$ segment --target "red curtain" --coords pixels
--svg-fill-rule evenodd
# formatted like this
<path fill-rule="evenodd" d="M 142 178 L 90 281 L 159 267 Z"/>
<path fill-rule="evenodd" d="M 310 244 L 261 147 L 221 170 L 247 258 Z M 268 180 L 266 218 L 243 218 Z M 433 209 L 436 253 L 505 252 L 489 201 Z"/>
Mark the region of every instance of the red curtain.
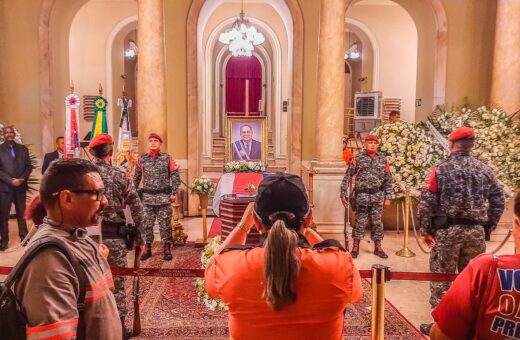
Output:
<path fill-rule="evenodd" d="M 254 56 L 251 57 L 231 57 L 226 66 L 226 112 L 245 113 L 245 84 L 246 80 L 249 80 L 249 112 L 259 112 L 258 102 L 262 97 L 262 71 L 260 61 Z"/>

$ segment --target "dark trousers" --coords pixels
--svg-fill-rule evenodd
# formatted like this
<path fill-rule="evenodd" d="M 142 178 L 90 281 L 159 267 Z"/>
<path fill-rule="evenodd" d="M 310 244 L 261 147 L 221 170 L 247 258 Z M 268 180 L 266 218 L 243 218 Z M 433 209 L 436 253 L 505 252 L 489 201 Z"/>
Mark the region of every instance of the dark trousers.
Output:
<path fill-rule="evenodd" d="M 9 233 L 8 224 L 11 206 L 14 202 L 18 223 L 19 234 L 21 241 L 27 235 L 28 231 L 25 219 L 23 218 L 26 206 L 26 189 L 18 190 L 9 189 L 9 192 L 0 192 L 0 224 L 1 246 L 7 246 L 9 241 Z"/>

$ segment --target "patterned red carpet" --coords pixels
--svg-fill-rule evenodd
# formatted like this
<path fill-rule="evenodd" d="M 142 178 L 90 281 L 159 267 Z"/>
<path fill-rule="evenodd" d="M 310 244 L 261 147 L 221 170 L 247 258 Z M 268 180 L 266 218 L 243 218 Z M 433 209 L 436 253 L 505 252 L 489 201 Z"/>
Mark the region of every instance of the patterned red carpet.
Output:
<path fill-rule="evenodd" d="M 196 292 L 191 278 L 140 278 L 140 305 L 142 332 L 139 339 L 228 339 L 227 324 L 227 312 L 213 312 L 197 302 Z M 365 294 L 362 302 L 354 306 L 348 306 L 345 321 L 345 334 L 344 339 L 370 339 L 371 301 L 371 289 L 369 283 L 364 281 Z M 174 256 L 172 262 L 163 262 L 160 245 L 158 242 L 154 246 L 154 256 L 141 265 L 144 267 L 179 268 L 200 268 L 200 248 L 195 248 L 191 245 L 174 248 Z M 396 311 L 394 307 L 386 302 L 385 313 L 385 339 L 420 339 L 424 337 Z M 129 327 L 133 318 L 131 295 L 132 280 L 127 278 L 127 293 L 130 311 L 127 320 Z"/>

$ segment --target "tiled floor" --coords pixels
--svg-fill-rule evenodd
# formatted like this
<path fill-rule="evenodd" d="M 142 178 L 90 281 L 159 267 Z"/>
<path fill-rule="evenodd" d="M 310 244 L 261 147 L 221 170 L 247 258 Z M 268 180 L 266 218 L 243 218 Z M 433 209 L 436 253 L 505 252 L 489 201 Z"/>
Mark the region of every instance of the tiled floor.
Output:
<path fill-rule="evenodd" d="M 420 250 L 413 235 L 410 235 L 409 247 L 417 256 L 410 258 L 400 257 L 394 254 L 403 247 L 403 233 L 398 234 L 392 231 L 387 231 L 383 243 L 384 248 L 389 255 L 389 259 L 383 260 L 371 254 L 373 250 L 373 243 L 368 240 L 368 235 L 362 243 L 360 256 L 354 261 L 359 269 L 370 269 L 373 264 L 382 264 L 388 266 L 394 271 L 427 272 L 429 268 L 429 256 Z M 409 281 L 391 281 L 386 284 L 386 298 L 413 324 L 418 327 L 422 322 L 431 322 L 429 300 L 429 286 L 427 282 Z M 10 249 L 6 252 L 0 252 L 0 266 L 13 266 L 22 254 L 23 249 L 12 251 L 19 243 L 15 221 L 11 220 L 10 225 Z M 187 241 L 193 241 L 202 237 L 202 227 L 201 218 L 185 218 L 180 221 L 189 237 Z M 496 248 L 505 235 L 505 231 L 503 230 L 493 237 L 494 241 L 488 242 L 487 247 L 488 251 Z M 513 243 L 511 238 L 498 254 L 513 254 Z M 133 254 L 129 253 L 129 263 L 131 263 Z M 323 235 L 327 237 L 333 237 L 336 235 Z M 156 230 L 156 239 L 160 238 Z M 207 225 L 211 225 L 211 217 Z M 338 240 L 342 237 L 338 235 Z"/>

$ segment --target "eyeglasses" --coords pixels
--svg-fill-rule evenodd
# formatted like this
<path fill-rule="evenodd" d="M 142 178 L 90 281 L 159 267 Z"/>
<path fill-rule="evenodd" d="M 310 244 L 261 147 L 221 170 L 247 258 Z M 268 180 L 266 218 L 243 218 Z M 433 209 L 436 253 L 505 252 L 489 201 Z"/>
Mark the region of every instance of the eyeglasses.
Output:
<path fill-rule="evenodd" d="M 105 189 L 93 190 L 89 190 L 75 189 L 73 190 L 68 190 L 71 192 L 81 194 L 86 194 L 95 195 L 95 197 L 96 201 L 101 201 L 105 194 Z M 52 196 L 56 196 L 60 194 L 61 191 L 57 191 L 59 192 L 52 193 Z"/>

